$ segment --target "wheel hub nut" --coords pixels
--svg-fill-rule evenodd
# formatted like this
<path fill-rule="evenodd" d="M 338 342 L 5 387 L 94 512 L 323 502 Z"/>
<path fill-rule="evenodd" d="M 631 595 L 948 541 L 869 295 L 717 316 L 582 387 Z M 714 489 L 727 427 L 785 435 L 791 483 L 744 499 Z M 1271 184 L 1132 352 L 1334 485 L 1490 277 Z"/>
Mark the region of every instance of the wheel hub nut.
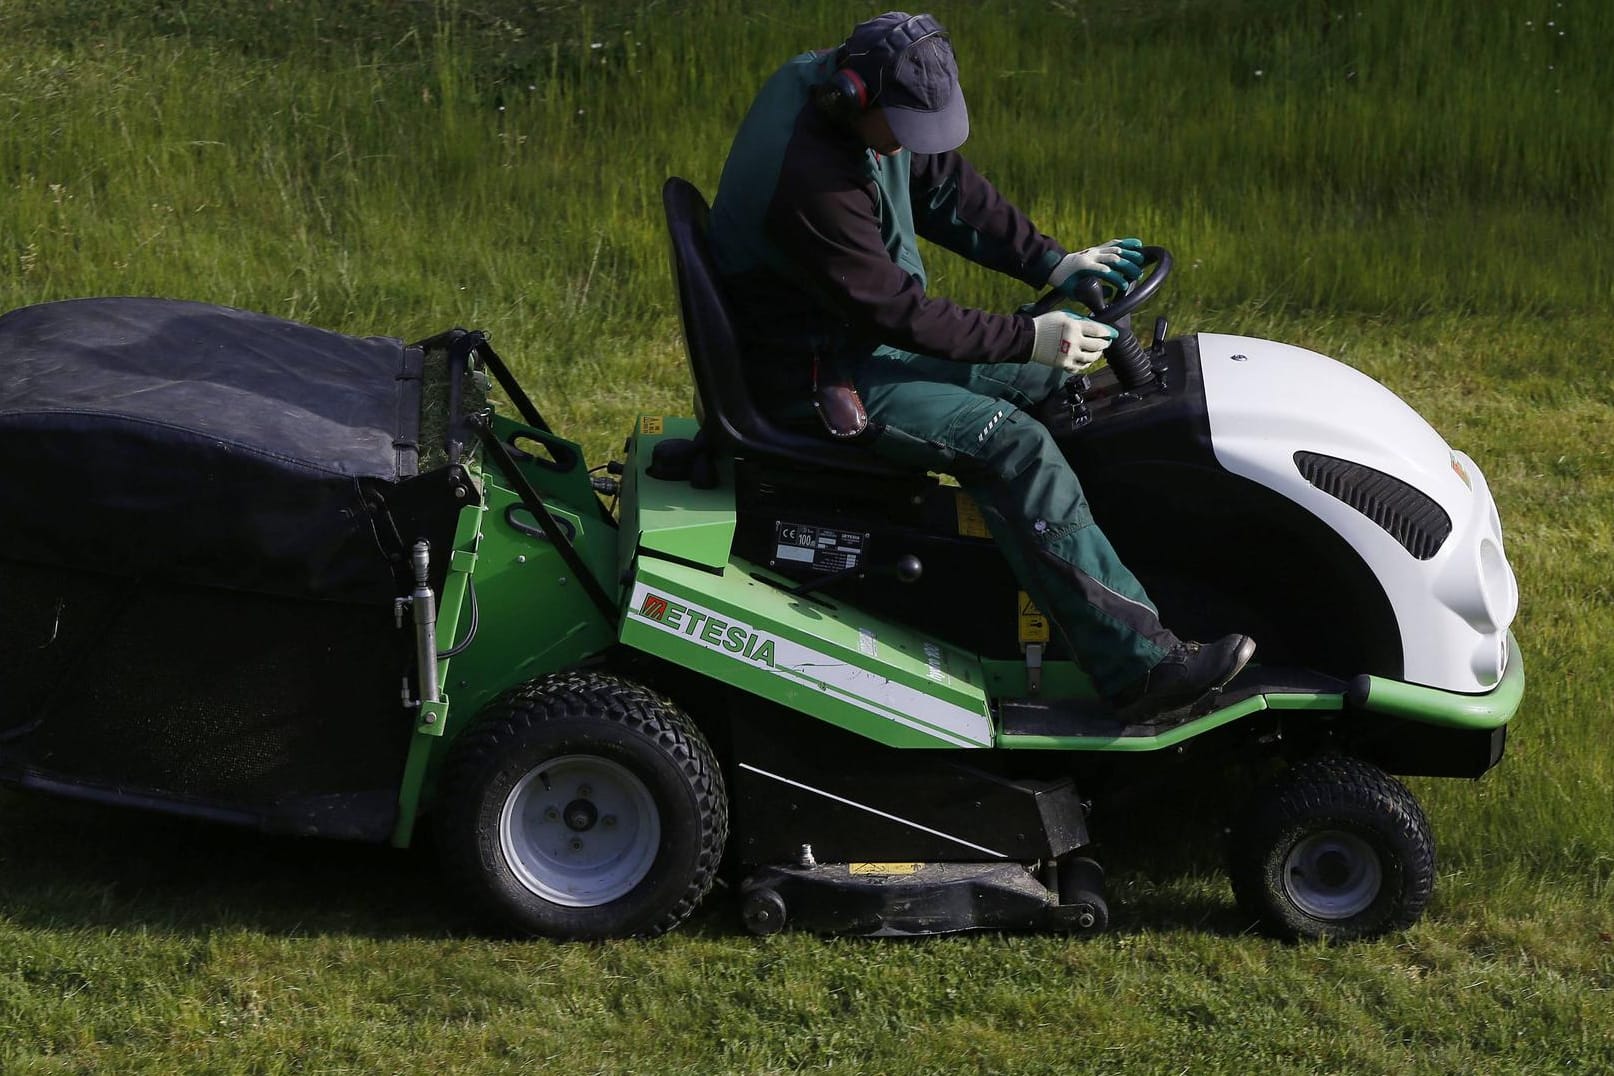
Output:
<path fill-rule="evenodd" d="M 1317 865 L 1317 876 L 1322 885 L 1332 888 L 1337 888 L 1346 884 L 1351 874 L 1350 864 L 1345 857 L 1337 852 L 1328 852 L 1318 858 Z"/>
<path fill-rule="evenodd" d="M 571 829 L 579 832 L 586 831 L 593 827 L 598 817 L 597 808 L 589 801 L 585 799 L 577 799 L 568 804 L 564 811 L 565 824 Z"/>

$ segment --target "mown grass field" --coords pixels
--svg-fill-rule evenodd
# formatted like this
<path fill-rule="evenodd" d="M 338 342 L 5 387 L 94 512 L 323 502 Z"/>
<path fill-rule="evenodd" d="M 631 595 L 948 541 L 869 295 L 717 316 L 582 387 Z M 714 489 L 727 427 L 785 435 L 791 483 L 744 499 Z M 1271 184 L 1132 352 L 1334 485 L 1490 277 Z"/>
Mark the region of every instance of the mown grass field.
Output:
<path fill-rule="evenodd" d="M 974 122 L 970 158 L 1067 246 L 1131 232 L 1174 248 L 1181 268 L 1159 307 L 1177 326 L 1274 337 L 1333 354 L 1389 384 L 1487 472 L 1524 596 L 1517 626 L 1531 680 L 1504 765 L 1478 783 L 1414 781 L 1442 844 L 1437 898 L 1424 922 L 1402 935 L 1348 947 L 1286 946 L 1252 934 L 1233 911 L 1213 843 L 1145 829 L 1166 848 L 1108 847 L 1117 930 L 1095 941 L 993 935 L 905 944 L 748 937 L 722 890 L 679 933 L 657 941 L 565 946 L 479 937 L 441 897 L 429 853 L 301 843 L 0 792 L 0 1072 L 960 1072 L 1614 1072 L 1614 463 L 1612 138 L 1614 10 L 1600 0 L 1518 2 L 1181 0 L 935 6 L 954 33 Z M 559 428 L 603 461 L 638 413 L 683 412 L 689 395 L 666 271 L 658 191 L 669 173 L 713 191 L 727 141 L 757 83 L 788 54 L 832 42 L 873 9 L 830 1 L 798 4 L 345 0 L 240 4 L 209 12 L 176 0 L 5 0 L 0 5 L 0 309 L 85 294 L 162 294 L 245 306 L 348 332 L 416 338 L 455 324 L 488 329 Z M 1023 289 L 936 255 L 936 288 L 999 310 L 1026 299 Z"/>

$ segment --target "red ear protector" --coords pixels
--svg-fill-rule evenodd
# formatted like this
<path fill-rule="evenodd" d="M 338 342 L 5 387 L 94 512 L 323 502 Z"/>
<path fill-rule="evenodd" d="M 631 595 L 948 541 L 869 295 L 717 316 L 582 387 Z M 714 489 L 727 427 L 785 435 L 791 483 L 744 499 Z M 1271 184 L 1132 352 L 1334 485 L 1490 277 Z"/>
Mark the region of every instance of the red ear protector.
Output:
<path fill-rule="evenodd" d="M 870 99 L 866 83 L 855 71 L 849 68 L 840 68 L 833 74 L 818 102 L 834 119 L 849 120 L 867 109 Z"/>
<path fill-rule="evenodd" d="M 935 36 L 948 37 L 947 31 L 929 14 L 919 14 L 897 25 L 880 41 L 868 49 L 855 53 L 849 52 L 846 45 L 841 46 L 836 55 L 837 70 L 815 95 L 817 103 L 833 120 L 849 122 L 868 109 L 881 95 L 886 72 L 892 68 L 905 51 L 922 41 Z M 877 58 L 879 80 L 872 92 L 860 73 L 847 65 L 849 61 L 868 56 Z"/>

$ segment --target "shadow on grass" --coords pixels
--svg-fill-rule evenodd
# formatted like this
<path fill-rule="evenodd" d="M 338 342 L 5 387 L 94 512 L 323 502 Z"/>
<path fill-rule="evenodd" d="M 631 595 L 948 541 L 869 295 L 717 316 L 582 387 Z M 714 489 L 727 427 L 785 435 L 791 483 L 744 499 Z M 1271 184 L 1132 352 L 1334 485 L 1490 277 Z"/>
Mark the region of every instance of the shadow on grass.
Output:
<path fill-rule="evenodd" d="M 325 839 L 272 836 L 247 829 L 159 814 L 0 789 L 0 917 L 21 928 L 197 934 L 236 930 L 288 936 L 343 935 L 378 940 L 412 938 L 505 937 L 460 908 L 441 874 L 428 828 L 409 850 Z M 715 940 L 743 935 L 734 887 L 721 882 L 679 931 Z"/>
<path fill-rule="evenodd" d="M 283 935 L 341 934 L 375 939 L 496 936 L 460 909 L 439 871 L 428 829 L 409 850 L 339 841 L 265 835 L 251 830 L 43 796 L 0 791 L 0 914 L 18 926 L 53 929 L 105 929 L 192 933 L 241 930 Z M 1093 852 L 1107 868 L 1112 932 L 1190 932 L 1232 937 L 1250 932 L 1252 923 L 1236 910 L 1220 870 L 1223 849 L 1221 820 L 1212 812 L 1190 810 L 1176 797 L 1121 806 L 1099 829 L 1103 839 Z M 731 870 L 678 932 L 712 941 L 746 936 L 739 914 L 738 876 Z"/>
<path fill-rule="evenodd" d="M 269 836 L 254 831 L 158 814 L 0 791 L 0 915 L 25 928 L 142 929 L 187 933 L 237 929 L 296 935 L 338 933 L 369 937 L 442 937 L 470 932 L 472 925 L 450 907 L 445 910 L 442 883 L 429 847 L 407 850 L 327 840 Z"/>
<path fill-rule="evenodd" d="M 1135 890 L 1127 886 L 1128 879 L 1121 879 L 1121 885 L 1112 884 L 1109 899 L 1111 914 L 1110 931 L 1127 934 L 1150 933 L 1189 933 L 1231 937 L 1260 934 L 1256 920 L 1237 909 L 1231 893 L 1223 882 L 1218 893 L 1186 893 L 1172 883 L 1199 880 L 1197 876 L 1158 881 L 1142 879 Z"/>

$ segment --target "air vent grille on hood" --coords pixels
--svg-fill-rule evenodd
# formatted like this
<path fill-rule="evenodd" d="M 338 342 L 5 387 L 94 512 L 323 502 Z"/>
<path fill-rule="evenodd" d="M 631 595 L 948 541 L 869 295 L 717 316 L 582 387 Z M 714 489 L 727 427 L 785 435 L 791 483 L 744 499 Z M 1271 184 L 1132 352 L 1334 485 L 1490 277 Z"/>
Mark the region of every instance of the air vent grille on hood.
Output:
<path fill-rule="evenodd" d="M 1370 467 L 1323 454 L 1301 451 L 1293 455 L 1300 472 L 1312 485 L 1361 512 L 1393 537 L 1417 559 L 1428 560 L 1437 553 L 1452 530 L 1451 518 L 1436 501 L 1407 483 Z"/>

